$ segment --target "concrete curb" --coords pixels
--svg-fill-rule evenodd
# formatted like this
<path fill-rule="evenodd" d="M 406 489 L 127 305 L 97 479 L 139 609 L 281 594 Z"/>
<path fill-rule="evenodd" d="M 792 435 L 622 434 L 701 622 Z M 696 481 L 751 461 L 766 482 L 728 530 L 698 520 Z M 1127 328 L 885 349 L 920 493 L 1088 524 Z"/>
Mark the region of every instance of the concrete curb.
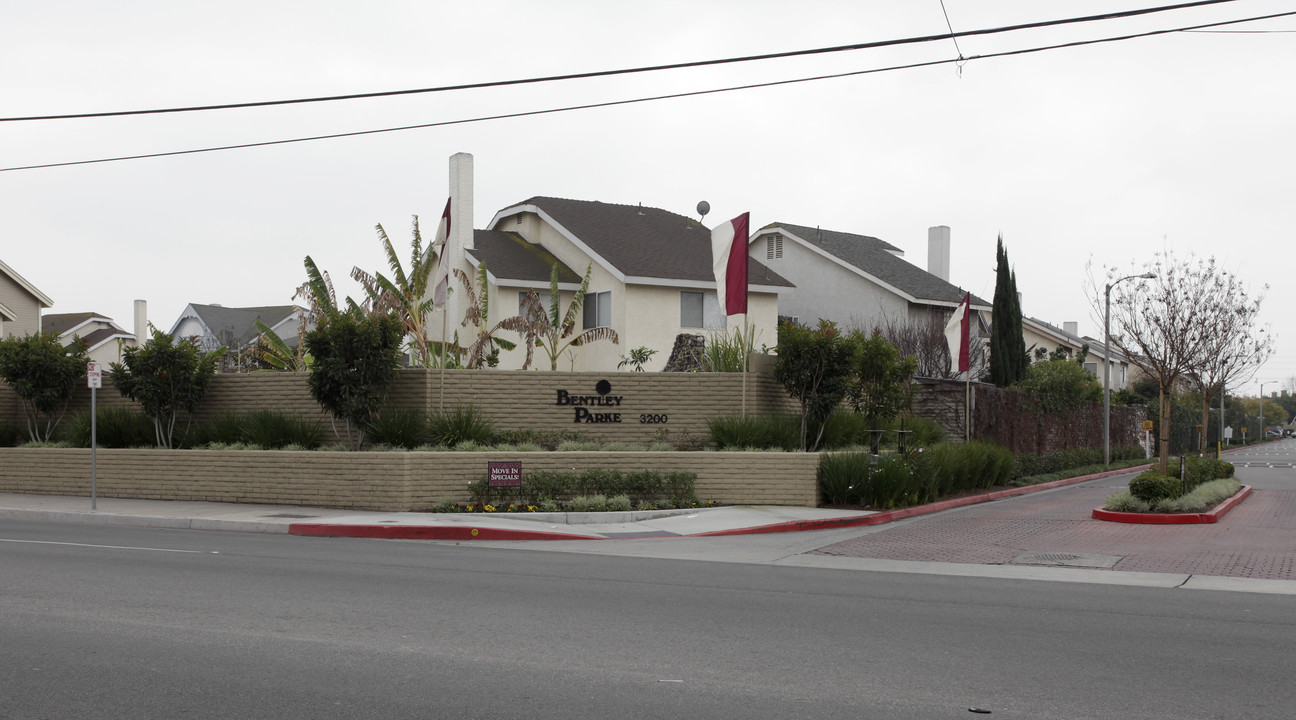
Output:
<path fill-rule="evenodd" d="M 172 529 L 210 530 L 285 534 L 289 532 L 289 526 L 283 523 L 277 523 L 220 519 L 110 514 L 106 513 L 11 509 L 0 510 L 0 517 L 19 520 L 64 522 L 90 525 L 138 527 Z"/>
<path fill-rule="evenodd" d="M 1092 512 L 1092 518 L 1105 521 L 1139 524 L 1174 525 L 1215 523 L 1250 495 L 1252 491 L 1251 486 L 1243 486 L 1239 492 L 1222 502 L 1209 512 L 1201 513 L 1140 513 L 1108 511 L 1102 508 L 1095 508 Z"/>

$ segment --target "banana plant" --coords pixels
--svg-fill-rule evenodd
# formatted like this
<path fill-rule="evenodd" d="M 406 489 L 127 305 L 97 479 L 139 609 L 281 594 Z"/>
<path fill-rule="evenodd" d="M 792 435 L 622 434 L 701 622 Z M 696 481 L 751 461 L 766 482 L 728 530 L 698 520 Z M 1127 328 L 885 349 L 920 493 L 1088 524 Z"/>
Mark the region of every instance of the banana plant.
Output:
<path fill-rule="evenodd" d="M 365 289 L 370 307 L 379 312 L 390 311 L 395 313 L 402 324 L 415 366 L 432 367 L 437 361 L 428 337 L 426 317 L 434 309 L 428 286 L 437 265 L 437 256 L 430 250 L 424 253 L 417 215 L 412 220 L 411 255 L 407 274 L 392 243 L 381 224 L 374 226 L 393 277 L 389 278 L 380 272 L 371 274 L 354 266 L 350 275 Z"/>
<path fill-rule="evenodd" d="M 551 272 L 548 308 L 544 308 L 537 293 L 529 291 L 524 302 L 524 315 L 529 318 L 531 326 L 529 336 L 537 347 L 542 347 L 551 362 L 551 370 L 556 371 L 558 359 L 566 352 L 573 353 L 575 348 L 600 340 L 608 340 L 619 345 L 619 338 L 614 329 L 607 327 L 590 328 L 573 336 L 590 280 L 593 264 L 588 265 L 581 283 L 565 313 L 561 309 L 561 295 L 559 291 L 559 266 L 554 262 Z"/>
<path fill-rule="evenodd" d="M 304 322 L 298 322 L 299 341 L 296 349 L 291 347 L 275 332 L 267 325 L 260 320 L 255 320 L 254 325 L 259 334 L 249 348 L 249 352 L 254 359 L 278 371 L 304 371 L 309 369 L 313 362 L 313 358 L 306 350 L 302 337 L 304 333 Z"/>
<path fill-rule="evenodd" d="M 474 328 L 476 336 L 463 353 L 463 365 L 469 369 L 478 368 L 484 364 L 491 366 L 497 365 L 499 350 L 514 350 L 517 343 L 495 336 L 500 331 L 515 331 L 529 340 L 525 343 L 527 354 L 522 370 L 528 369 L 533 358 L 532 325 L 528 319 L 520 315 L 505 318 L 489 326 L 489 298 L 487 269 L 484 261 L 478 268 L 476 281 L 460 268 L 454 268 L 454 274 L 464 287 L 467 308 L 461 326 Z"/>

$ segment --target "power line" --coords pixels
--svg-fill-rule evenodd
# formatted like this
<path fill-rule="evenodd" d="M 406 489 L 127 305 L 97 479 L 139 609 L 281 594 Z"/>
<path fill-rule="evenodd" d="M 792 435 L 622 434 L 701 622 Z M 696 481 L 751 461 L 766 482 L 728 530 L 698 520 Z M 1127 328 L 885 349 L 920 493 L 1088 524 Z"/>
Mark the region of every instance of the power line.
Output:
<path fill-rule="evenodd" d="M 949 34 L 922 36 L 786 52 L 611 70 L 425 88 L 291 99 L 138 110 L 11 117 L 0 118 L 0 122 L 81 119 L 263 107 L 444 92 L 592 78 L 729 64 L 913 44 L 953 39 L 957 50 L 957 37 L 993 34 L 1061 25 L 1124 18 L 1169 11 L 1232 2 L 1237 0 L 1196 0 L 1179 4 L 991 28 L 954 33 L 951 25 Z"/>
<path fill-rule="evenodd" d="M 135 155 L 2 168 L 0 172 L 7 172 L 73 166 L 204 153 L 334 139 L 524 117 L 617 106 L 802 83 L 956 63 L 959 58 L 921 62 L 855 71 L 686 92 L 562 107 L 394 127 L 269 141 Z M 1296 10 L 1282 13 L 1124 35 L 971 56 L 964 60 L 982 60 L 1122 41 L 1199 29 L 1296 15 Z"/>

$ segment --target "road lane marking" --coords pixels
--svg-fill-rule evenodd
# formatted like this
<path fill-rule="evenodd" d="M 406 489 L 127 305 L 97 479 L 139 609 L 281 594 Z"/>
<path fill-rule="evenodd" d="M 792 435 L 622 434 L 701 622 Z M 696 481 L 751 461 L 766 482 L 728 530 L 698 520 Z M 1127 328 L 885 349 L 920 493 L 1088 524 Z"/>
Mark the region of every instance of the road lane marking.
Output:
<path fill-rule="evenodd" d="M 0 538 L 0 542 L 31 544 L 41 544 L 93 548 L 149 551 L 194 554 L 220 554 L 216 551 L 201 551 L 145 547 L 101 545 L 66 542 L 11 539 Z"/>

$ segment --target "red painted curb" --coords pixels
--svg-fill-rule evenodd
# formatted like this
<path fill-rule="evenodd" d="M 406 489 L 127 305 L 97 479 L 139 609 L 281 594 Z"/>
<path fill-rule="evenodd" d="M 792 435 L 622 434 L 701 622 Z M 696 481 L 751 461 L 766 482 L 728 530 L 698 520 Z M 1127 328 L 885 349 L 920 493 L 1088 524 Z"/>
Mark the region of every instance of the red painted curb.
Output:
<path fill-rule="evenodd" d="M 596 536 L 494 528 L 482 526 L 477 527 L 463 526 L 407 526 L 385 525 L 354 525 L 311 523 L 294 523 L 289 526 L 289 534 L 305 536 L 389 539 L 450 540 L 602 540 L 607 538 Z"/>
<path fill-rule="evenodd" d="M 985 494 L 934 502 L 929 504 L 881 512 L 861 517 L 795 521 L 752 527 L 693 534 L 687 537 L 728 536 L 845 528 L 884 524 L 904 518 L 940 512 L 946 510 L 1069 485 L 1124 473 L 1138 472 L 1151 466 L 1150 462 L 1147 466 L 1138 466 L 1032 485 L 1008 489 Z"/>
<path fill-rule="evenodd" d="M 1181 524 L 1202 524 L 1215 523 L 1252 493 L 1252 486 L 1243 486 L 1238 493 L 1222 502 L 1211 511 L 1203 513 L 1140 513 L 1108 511 L 1102 508 L 1095 508 L 1092 512 L 1092 518 L 1106 521 L 1139 524 L 1160 524 L 1164 525 Z"/>

